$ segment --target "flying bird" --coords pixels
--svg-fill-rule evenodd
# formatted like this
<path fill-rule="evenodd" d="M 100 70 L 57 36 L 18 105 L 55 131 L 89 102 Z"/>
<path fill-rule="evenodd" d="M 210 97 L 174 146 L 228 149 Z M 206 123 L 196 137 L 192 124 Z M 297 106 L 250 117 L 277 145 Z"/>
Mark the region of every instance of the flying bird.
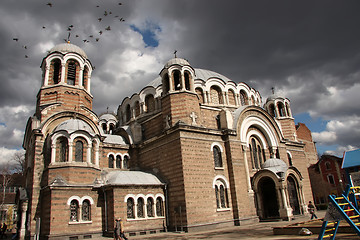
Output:
<path fill-rule="evenodd" d="M 42 29 L 45 29 L 47 27 L 43 26 L 42 25 Z"/>
<path fill-rule="evenodd" d="M 102 18 L 98 18 L 98 21 L 101 22 Z"/>
<path fill-rule="evenodd" d="M 124 22 L 126 20 L 122 18 L 119 19 L 120 22 Z"/>
<path fill-rule="evenodd" d="M 88 36 L 91 38 L 93 38 L 93 35 Z"/>
<path fill-rule="evenodd" d="M 106 10 L 104 13 L 104 16 L 107 16 L 108 14 L 108 12 Z"/>
<path fill-rule="evenodd" d="M 27 49 L 27 46 L 25 45 L 21 47 L 25 48 L 23 49 Z"/>
<path fill-rule="evenodd" d="M 109 26 L 105 28 L 105 30 L 110 31 L 111 29 L 111 27 Z"/>
<path fill-rule="evenodd" d="M 100 30 L 99 33 L 101 36 L 103 32 Z"/>
<path fill-rule="evenodd" d="M 73 28 L 74 26 L 73 25 L 69 25 L 69 28 Z"/>
<path fill-rule="evenodd" d="M 96 42 L 100 41 L 99 40 L 99 38 L 96 38 Z"/>
<path fill-rule="evenodd" d="M 28 55 L 25 55 L 25 58 L 29 58 Z"/>
<path fill-rule="evenodd" d="M 50 3 L 45 4 L 48 5 L 50 7 L 52 7 L 53 4 L 49 2 Z"/>
<path fill-rule="evenodd" d="M 119 1 L 118 5 L 122 5 L 121 1 L 120 3 Z"/>
<path fill-rule="evenodd" d="M 19 39 L 17 38 L 13 38 L 13 40 L 17 42 Z"/>
<path fill-rule="evenodd" d="M 99 6 L 100 5 L 95 6 L 98 8 Z"/>
<path fill-rule="evenodd" d="M 80 35 L 75 35 L 76 38 L 80 37 L 78 36 Z"/>

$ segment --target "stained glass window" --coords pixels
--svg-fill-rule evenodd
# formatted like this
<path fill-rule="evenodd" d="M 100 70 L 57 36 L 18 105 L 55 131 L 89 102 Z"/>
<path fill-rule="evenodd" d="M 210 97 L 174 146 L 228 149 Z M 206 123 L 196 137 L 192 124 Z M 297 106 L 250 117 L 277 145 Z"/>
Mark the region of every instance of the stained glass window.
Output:
<path fill-rule="evenodd" d="M 88 200 L 84 200 L 82 204 L 82 220 L 85 221 L 90 221 L 91 219 L 91 206 L 89 201 Z"/>
<path fill-rule="evenodd" d="M 148 198 L 147 201 L 147 216 L 150 217 L 154 217 L 154 200 L 152 198 Z"/>
<path fill-rule="evenodd" d="M 63 138 L 61 138 L 60 141 L 60 162 L 66 162 L 67 160 L 67 156 L 68 146 L 67 139 Z"/>
<path fill-rule="evenodd" d="M 82 141 L 77 141 L 75 147 L 75 161 L 78 162 L 82 162 L 83 160 L 83 145 Z"/>
<path fill-rule="evenodd" d="M 129 198 L 127 201 L 127 218 L 131 219 L 135 218 L 134 209 L 134 202 L 133 198 Z"/>
<path fill-rule="evenodd" d="M 78 221 L 78 214 L 79 208 L 78 201 L 74 200 L 72 200 L 70 204 L 70 221 Z"/>
<path fill-rule="evenodd" d="M 156 200 L 156 215 L 159 216 L 164 216 L 163 211 L 163 202 L 161 197 L 158 197 Z"/>
<path fill-rule="evenodd" d="M 214 146 L 213 149 L 213 155 L 214 159 L 215 167 L 223 167 L 221 155 L 221 153 L 220 149 L 216 146 Z"/>
<path fill-rule="evenodd" d="M 137 217 L 140 218 L 144 218 L 144 200 L 143 198 L 139 198 L 137 202 Z"/>

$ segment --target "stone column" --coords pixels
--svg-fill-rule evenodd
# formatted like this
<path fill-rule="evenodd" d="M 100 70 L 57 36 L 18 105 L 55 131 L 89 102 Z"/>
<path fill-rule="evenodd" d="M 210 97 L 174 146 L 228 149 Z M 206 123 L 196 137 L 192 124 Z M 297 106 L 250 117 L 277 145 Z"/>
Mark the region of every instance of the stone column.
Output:
<path fill-rule="evenodd" d="M 45 69 L 44 82 L 44 86 L 47 86 L 48 84 L 49 78 L 49 74 L 50 66 L 46 66 Z"/>
<path fill-rule="evenodd" d="M 54 143 L 52 144 L 51 145 L 51 163 L 55 163 L 56 157 L 56 144 Z"/>
<path fill-rule="evenodd" d="M 61 63 L 61 83 L 65 83 L 65 77 L 66 63 Z"/>
<path fill-rule="evenodd" d="M 70 138 L 69 140 L 69 145 L 68 143 L 69 148 L 68 155 L 68 162 L 72 162 L 73 154 L 73 142 Z"/>
<path fill-rule="evenodd" d="M 84 88 L 83 83 L 83 75 L 84 67 L 80 67 L 80 69 L 78 79 L 78 84 L 79 86 L 83 86 Z"/>
<path fill-rule="evenodd" d="M 244 143 L 242 146 L 244 161 L 245 170 L 246 178 L 248 193 L 253 193 L 253 191 L 251 187 L 250 176 L 250 174 L 248 164 L 247 156 L 246 151 L 247 151 L 247 147 Z"/>
<path fill-rule="evenodd" d="M 26 230 L 25 226 L 26 220 L 26 215 L 28 207 L 28 201 L 23 201 L 25 202 L 21 202 L 21 206 L 20 204 L 21 210 L 20 222 L 21 221 L 20 229 L 18 229 L 19 238 L 17 238 L 21 240 L 25 239 L 25 234 Z"/>

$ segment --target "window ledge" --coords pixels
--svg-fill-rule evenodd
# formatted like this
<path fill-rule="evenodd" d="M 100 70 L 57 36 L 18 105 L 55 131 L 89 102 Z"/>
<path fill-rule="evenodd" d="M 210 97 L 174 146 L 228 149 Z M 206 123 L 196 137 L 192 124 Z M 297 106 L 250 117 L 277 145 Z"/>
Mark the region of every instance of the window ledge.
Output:
<path fill-rule="evenodd" d="M 215 167 L 215 170 L 224 170 L 224 167 Z"/>
<path fill-rule="evenodd" d="M 232 209 L 230 208 L 219 208 L 218 207 L 217 212 L 224 212 L 229 211 Z"/>
<path fill-rule="evenodd" d="M 92 224 L 92 221 L 73 221 L 69 222 L 69 225 L 86 224 Z"/>
<path fill-rule="evenodd" d="M 160 216 L 162 217 L 152 217 L 136 218 L 131 218 L 129 219 L 128 217 L 127 221 L 139 221 L 150 220 L 165 219 L 165 216 Z"/>

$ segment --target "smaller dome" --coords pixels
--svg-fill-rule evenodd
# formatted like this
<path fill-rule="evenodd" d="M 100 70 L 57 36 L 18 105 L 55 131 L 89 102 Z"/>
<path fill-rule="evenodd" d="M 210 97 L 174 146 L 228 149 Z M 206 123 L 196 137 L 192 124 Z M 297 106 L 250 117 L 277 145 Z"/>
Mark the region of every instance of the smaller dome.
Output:
<path fill-rule="evenodd" d="M 107 121 L 112 120 L 116 122 L 117 122 L 117 120 L 116 116 L 112 115 L 114 114 L 109 113 L 106 113 L 102 114 L 99 118 L 99 120 L 103 120 Z"/>
<path fill-rule="evenodd" d="M 275 173 L 276 174 L 280 172 L 286 173 L 285 172 L 287 171 L 288 167 L 286 163 L 283 160 L 275 158 L 272 158 L 265 161 L 262 166 L 263 169 L 267 169 Z"/>
<path fill-rule="evenodd" d="M 152 174 L 139 171 L 113 171 L 108 173 L 105 177 L 105 183 L 111 185 L 164 185 L 156 176 Z"/>
<path fill-rule="evenodd" d="M 89 133 L 94 134 L 94 132 L 90 125 L 82 120 L 78 119 L 70 119 L 65 121 L 60 124 L 55 128 L 54 132 L 58 131 L 63 130 L 67 131 L 68 133 L 72 133 L 79 130 L 85 131 Z"/>
<path fill-rule="evenodd" d="M 190 64 L 187 60 L 180 58 L 174 58 L 170 60 L 165 64 L 164 68 L 168 68 L 173 65 L 190 65 Z"/>
<path fill-rule="evenodd" d="M 76 53 L 80 55 L 86 59 L 88 59 L 88 58 L 84 50 L 77 46 L 73 44 L 69 43 L 64 43 L 57 45 L 52 48 L 49 52 L 50 53 L 56 52 L 67 53 Z"/>

